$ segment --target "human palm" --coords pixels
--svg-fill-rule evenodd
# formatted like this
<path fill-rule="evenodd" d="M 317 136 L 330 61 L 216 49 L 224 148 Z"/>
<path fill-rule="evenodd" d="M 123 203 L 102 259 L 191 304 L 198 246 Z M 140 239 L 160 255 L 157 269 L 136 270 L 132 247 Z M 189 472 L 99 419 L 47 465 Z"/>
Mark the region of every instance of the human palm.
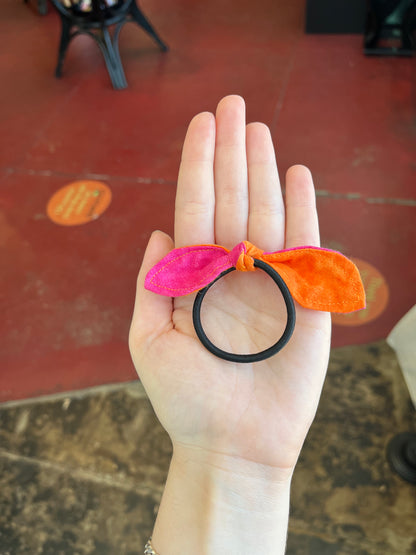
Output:
<path fill-rule="evenodd" d="M 286 209 L 283 202 L 270 132 L 263 124 L 245 124 L 244 102 L 240 97 L 232 96 L 220 101 L 215 117 L 207 113 L 198 114 L 190 124 L 184 145 L 177 192 L 175 216 L 175 243 L 165 234 L 157 231 L 150 239 L 138 280 L 136 303 L 130 334 L 130 347 L 136 368 L 160 421 L 171 437 L 175 449 L 195 449 L 251 461 L 291 472 L 315 413 L 327 367 L 330 336 L 330 314 L 306 309 L 296 304 L 296 327 L 290 342 L 276 355 L 262 362 L 239 364 L 219 359 L 206 350 L 198 340 L 192 324 L 192 308 L 195 295 L 170 299 L 144 290 L 144 278 L 149 269 L 173 248 L 195 244 L 219 244 L 230 249 L 245 238 L 266 252 L 320 243 L 312 180 L 309 170 L 301 166 L 293 166 L 286 175 Z M 204 299 L 202 316 L 204 328 L 214 343 L 224 350 L 239 353 L 257 352 L 267 348 L 279 338 L 286 324 L 286 310 L 276 285 L 264 272 L 258 270 L 254 272 L 232 272 L 217 282 Z"/>

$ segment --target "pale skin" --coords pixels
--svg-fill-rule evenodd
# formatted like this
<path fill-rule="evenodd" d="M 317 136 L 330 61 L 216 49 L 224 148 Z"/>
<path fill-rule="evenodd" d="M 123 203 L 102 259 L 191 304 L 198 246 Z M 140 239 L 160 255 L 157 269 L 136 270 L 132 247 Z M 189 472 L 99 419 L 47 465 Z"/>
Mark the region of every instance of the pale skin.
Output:
<path fill-rule="evenodd" d="M 176 195 L 174 240 L 160 231 L 151 236 L 138 278 L 136 300 L 129 341 L 135 367 L 160 421 L 173 441 L 173 456 L 153 535 L 153 547 L 161 555 L 215 554 L 246 555 L 255 553 L 280 554 L 285 552 L 291 478 L 304 440 L 315 415 L 328 363 L 330 339 L 330 314 L 296 307 L 296 327 L 291 340 L 282 351 L 267 360 L 251 364 L 237 364 L 217 358 L 201 345 L 193 329 L 192 308 L 195 295 L 172 299 L 144 290 L 144 278 L 149 269 L 173 248 L 197 244 L 218 244 L 230 249 L 245 239 L 267 252 L 307 245 L 320 246 L 319 230 L 312 176 L 307 167 L 296 165 L 287 170 L 283 200 L 272 139 L 268 127 L 260 122 L 246 125 L 244 100 L 238 96 L 227 96 L 220 101 L 215 114 L 199 113 L 190 123 L 184 142 Z M 222 342 L 221 347 L 233 352 L 255 352 L 268 347 L 278 339 L 276 332 L 287 322 L 284 307 L 276 311 L 276 287 L 267 275 L 258 270 L 254 272 L 232 272 L 206 301 L 206 328 Z"/>

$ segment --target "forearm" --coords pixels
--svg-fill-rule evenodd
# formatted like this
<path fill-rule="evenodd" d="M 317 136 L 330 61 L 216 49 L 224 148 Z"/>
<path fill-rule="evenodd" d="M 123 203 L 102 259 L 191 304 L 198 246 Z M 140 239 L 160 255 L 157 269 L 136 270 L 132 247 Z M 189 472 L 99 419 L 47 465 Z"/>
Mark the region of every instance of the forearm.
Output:
<path fill-rule="evenodd" d="M 161 555 L 212 555 L 226 552 L 230 555 L 251 555 L 259 552 L 272 555 L 284 554 L 285 549 L 289 508 L 290 483 L 291 473 L 255 463 L 224 456 L 211 454 L 193 449 L 175 449 L 153 534 L 153 547 Z"/>

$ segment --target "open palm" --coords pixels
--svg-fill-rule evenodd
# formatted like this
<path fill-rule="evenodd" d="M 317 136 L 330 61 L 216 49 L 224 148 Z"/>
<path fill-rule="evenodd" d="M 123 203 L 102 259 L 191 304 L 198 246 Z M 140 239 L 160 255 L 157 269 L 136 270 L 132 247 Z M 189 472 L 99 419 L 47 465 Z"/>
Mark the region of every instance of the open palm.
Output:
<path fill-rule="evenodd" d="M 144 290 L 144 278 L 149 269 L 173 248 L 196 244 L 218 244 L 229 248 L 246 239 L 266 252 L 306 245 L 319 246 L 319 233 L 312 176 L 304 166 L 292 166 L 286 176 L 286 207 L 283 202 L 272 141 L 268 128 L 258 122 L 246 126 L 244 101 L 239 96 L 228 96 L 218 104 L 216 115 L 202 112 L 191 121 L 185 141 L 178 182 L 175 216 L 175 241 L 161 232 L 154 233 L 149 242 L 138 278 L 136 302 L 130 334 L 130 348 L 135 366 L 159 419 L 171 437 L 175 449 L 196 449 L 260 463 L 291 473 L 316 410 L 328 362 L 330 335 L 330 317 L 328 313 L 309 310 L 296 305 L 297 318 L 294 334 L 284 349 L 266 361 L 250 364 L 237 364 L 217 358 L 203 347 L 196 336 L 192 322 L 192 307 L 195 295 L 171 299 Z M 220 348 L 237 353 L 256 352 L 265 349 L 278 339 L 286 323 L 286 312 L 278 290 L 268 275 L 259 270 L 245 273 L 233 272 L 216 284 L 204 299 L 203 322 L 209 336 Z"/>

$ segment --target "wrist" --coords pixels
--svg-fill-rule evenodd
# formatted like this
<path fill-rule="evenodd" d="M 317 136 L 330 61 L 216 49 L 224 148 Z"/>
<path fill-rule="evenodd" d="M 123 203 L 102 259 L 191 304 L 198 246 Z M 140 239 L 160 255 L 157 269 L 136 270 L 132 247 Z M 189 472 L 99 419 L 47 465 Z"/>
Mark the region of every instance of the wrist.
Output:
<path fill-rule="evenodd" d="M 175 446 L 168 477 L 153 535 L 153 544 L 160 555 L 214 554 L 225 551 L 230 554 L 242 555 L 257 552 L 260 546 L 262 553 L 278 554 L 284 552 L 286 539 L 289 504 L 290 485 L 292 472 L 225 455 L 187 447 Z"/>
<path fill-rule="evenodd" d="M 245 498 L 245 495 L 249 496 L 251 490 L 246 490 L 243 486 L 256 485 L 259 491 L 264 492 L 264 499 L 273 498 L 274 494 L 279 494 L 283 490 L 290 488 L 294 468 L 283 468 L 277 467 L 229 454 L 207 450 L 202 448 L 180 444 L 174 444 L 173 448 L 172 465 L 198 480 L 204 479 L 210 492 L 213 487 L 219 488 L 216 493 L 225 494 L 229 487 L 235 488 L 235 494 L 242 494 L 242 502 Z M 229 500 L 232 509 L 233 498 Z M 262 501 L 263 496 L 257 500 Z M 241 483 L 241 489 L 237 486 Z"/>

